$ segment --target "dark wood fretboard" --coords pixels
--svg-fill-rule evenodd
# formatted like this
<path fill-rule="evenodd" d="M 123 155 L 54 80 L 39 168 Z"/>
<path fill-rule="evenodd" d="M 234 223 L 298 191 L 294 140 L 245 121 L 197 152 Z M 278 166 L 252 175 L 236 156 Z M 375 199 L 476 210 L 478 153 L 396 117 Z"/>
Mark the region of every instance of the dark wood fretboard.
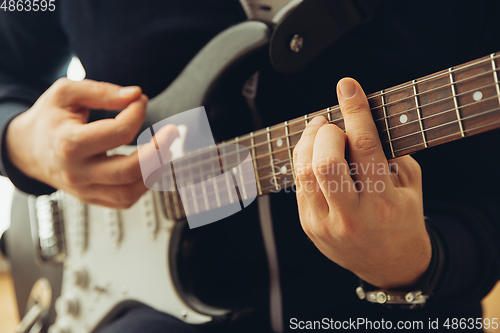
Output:
<path fill-rule="evenodd" d="M 500 87 L 499 82 L 500 54 L 491 55 L 420 78 L 367 96 L 386 156 L 389 159 L 413 153 L 423 149 L 491 130 L 500 127 Z M 235 163 L 231 164 L 231 170 L 224 170 L 218 160 L 224 161 L 225 155 L 224 149 L 219 149 L 219 157 L 214 168 L 214 157 L 198 156 L 196 161 L 184 162 L 184 170 L 176 170 L 176 185 L 180 192 L 163 192 L 163 212 L 168 219 L 176 219 L 210 210 L 232 203 L 237 200 L 246 200 L 246 193 L 255 193 L 261 195 L 289 188 L 294 184 L 293 150 L 309 120 L 321 114 L 331 123 L 335 124 L 344 130 L 344 123 L 339 106 L 333 106 L 304 116 L 229 140 L 223 144 L 237 144 L 247 147 L 250 152 L 254 171 L 251 177 Z M 230 180 L 240 176 L 242 180 L 238 189 L 238 198 L 231 194 Z M 191 188 L 191 193 L 182 195 L 182 186 L 198 183 L 197 191 Z M 226 177 L 212 178 L 225 172 Z M 212 181 L 201 182 L 207 179 Z"/>

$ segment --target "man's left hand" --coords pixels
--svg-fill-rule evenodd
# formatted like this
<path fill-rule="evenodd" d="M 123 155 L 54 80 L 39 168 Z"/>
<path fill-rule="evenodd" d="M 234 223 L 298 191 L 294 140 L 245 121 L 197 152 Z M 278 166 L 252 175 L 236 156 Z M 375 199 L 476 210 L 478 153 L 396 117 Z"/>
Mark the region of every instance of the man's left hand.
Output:
<path fill-rule="evenodd" d="M 340 81 L 337 87 L 337 93 L 346 128 L 346 133 L 320 116 L 313 119 L 308 125 L 294 151 L 298 207 L 302 226 L 305 232 L 324 255 L 341 266 L 351 271 L 370 284 L 386 289 L 410 287 L 416 283 L 429 266 L 432 251 L 424 220 L 420 166 L 414 159 L 408 156 L 392 159 L 390 165 L 385 156 L 367 99 L 360 85 L 354 79 L 346 78 Z M 349 157 L 346 161 L 346 151 Z"/>

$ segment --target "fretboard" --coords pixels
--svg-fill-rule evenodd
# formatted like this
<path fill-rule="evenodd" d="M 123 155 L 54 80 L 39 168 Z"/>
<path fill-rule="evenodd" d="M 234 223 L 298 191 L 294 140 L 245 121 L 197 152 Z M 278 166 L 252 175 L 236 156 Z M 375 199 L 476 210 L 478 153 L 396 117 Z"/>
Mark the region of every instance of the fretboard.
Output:
<path fill-rule="evenodd" d="M 491 55 L 368 95 L 368 99 L 376 126 L 379 132 L 384 151 L 388 159 L 413 153 L 431 147 L 498 128 L 500 127 L 500 87 L 499 83 L 500 53 Z M 177 188 L 181 188 L 183 183 L 188 184 L 199 183 L 199 191 L 183 195 L 176 192 L 163 192 L 164 205 L 163 210 L 167 218 L 176 219 L 206 211 L 232 203 L 236 200 L 245 200 L 245 193 L 256 193 L 261 195 L 286 189 L 294 185 L 293 151 L 309 121 L 316 116 L 322 115 L 330 122 L 345 130 L 344 123 L 340 109 L 337 105 L 279 124 L 238 137 L 220 144 L 237 144 L 247 147 L 250 152 L 254 171 L 239 170 L 236 161 L 230 170 L 223 170 L 219 161 L 230 155 L 219 148 L 219 154 L 214 167 L 214 157 L 199 157 L 191 169 L 186 163 L 185 176 L 177 179 Z M 242 177 L 237 194 L 228 185 L 233 177 Z M 219 173 L 226 173 L 225 177 L 213 178 L 213 171 L 220 165 Z M 245 172 L 253 172 L 252 177 L 245 177 Z M 184 203 L 187 197 L 191 198 L 189 203 Z M 212 181 L 201 182 L 207 178 Z"/>

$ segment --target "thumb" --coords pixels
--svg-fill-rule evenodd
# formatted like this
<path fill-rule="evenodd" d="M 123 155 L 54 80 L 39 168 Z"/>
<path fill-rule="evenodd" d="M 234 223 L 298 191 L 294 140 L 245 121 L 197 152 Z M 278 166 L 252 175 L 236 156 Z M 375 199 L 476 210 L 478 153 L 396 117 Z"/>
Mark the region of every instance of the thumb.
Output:
<path fill-rule="evenodd" d="M 131 103 L 141 97 L 142 91 L 140 87 L 136 86 L 132 86 L 124 87 L 110 83 L 93 81 L 94 80 L 72 81 L 65 79 L 59 79 L 53 86 L 56 103 L 63 107 L 71 106 L 81 108 L 101 109 L 110 110 L 117 110 L 125 108 Z"/>

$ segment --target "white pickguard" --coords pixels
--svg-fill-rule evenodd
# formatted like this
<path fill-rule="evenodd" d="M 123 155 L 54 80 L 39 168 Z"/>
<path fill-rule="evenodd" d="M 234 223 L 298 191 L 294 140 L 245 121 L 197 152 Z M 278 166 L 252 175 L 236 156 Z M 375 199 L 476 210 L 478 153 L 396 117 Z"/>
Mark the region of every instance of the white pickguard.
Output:
<path fill-rule="evenodd" d="M 164 218 L 160 211 L 160 198 L 157 192 L 148 191 L 134 206 L 126 210 L 115 210 L 93 205 L 86 205 L 70 195 L 64 194 L 64 214 L 67 254 L 64 265 L 63 282 L 61 296 L 56 303 L 57 319 L 48 332 L 80 333 L 91 332 L 114 313 L 134 302 L 139 302 L 193 324 L 201 324 L 211 321 L 211 317 L 197 313 L 185 305 L 174 288 L 168 269 L 168 254 L 171 232 L 174 222 Z M 181 137 L 171 146 L 174 158 L 182 154 L 182 141 L 187 131 L 180 126 Z M 130 148 L 121 147 L 117 152 L 130 153 Z"/>

